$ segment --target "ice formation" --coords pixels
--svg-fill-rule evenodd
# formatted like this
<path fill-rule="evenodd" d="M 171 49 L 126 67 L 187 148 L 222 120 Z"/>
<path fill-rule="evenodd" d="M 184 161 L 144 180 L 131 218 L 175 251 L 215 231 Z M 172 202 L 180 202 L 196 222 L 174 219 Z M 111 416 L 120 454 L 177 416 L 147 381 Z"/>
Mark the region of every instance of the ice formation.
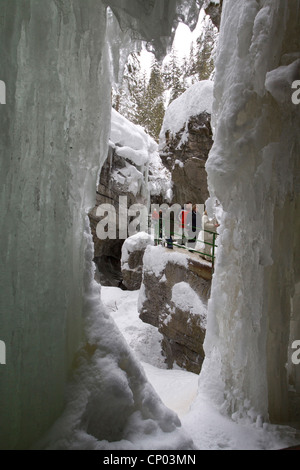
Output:
<path fill-rule="evenodd" d="M 170 432 L 179 425 L 177 418 L 162 409 L 159 400 L 149 388 L 135 361 L 127 355 L 125 344 L 116 349 L 119 338 L 117 331 L 110 323 L 100 303 L 100 291 L 93 286 L 89 269 L 85 265 L 85 250 L 91 248 L 91 239 L 83 236 L 86 226 L 86 213 L 94 204 L 96 183 L 101 165 L 107 155 L 111 108 L 111 90 L 110 81 L 112 64 L 117 77 L 122 59 L 114 42 L 123 38 L 114 19 L 114 28 L 106 31 L 106 5 L 110 5 L 123 27 L 130 23 L 138 38 L 144 37 L 158 47 L 160 54 L 167 47 L 179 17 L 192 25 L 196 24 L 198 7 L 194 1 L 176 1 L 142 2 L 135 0 L 109 1 L 80 0 L 75 2 L 51 0 L 40 2 L 0 1 L 4 19 L 0 32 L 1 58 L 1 78 L 7 85 L 6 105 L 1 107 L 1 167 L 0 171 L 1 203 L 1 308 L 0 331 L 7 348 L 7 364 L 0 369 L 0 438 L 1 448 L 28 448 L 48 429 L 64 409 L 66 384 L 74 373 L 80 398 L 72 393 L 63 419 L 66 426 L 79 426 L 95 433 L 94 439 L 105 441 L 123 439 L 122 430 L 134 423 L 140 438 L 146 432 L 148 441 L 160 429 L 159 442 L 170 441 Z M 93 417 L 93 405 L 107 399 L 111 384 L 114 391 L 122 395 L 122 414 L 128 418 L 127 424 L 119 422 L 119 431 L 100 429 Z M 101 388 L 101 377 L 113 363 L 116 367 L 115 376 Z M 175 440 L 170 447 L 190 446 L 183 436 L 174 433 Z M 115 408 L 107 406 L 105 423 L 114 422 Z M 107 341 L 98 349 L 102 329 L 115 341 Z M 80 345 L 85 349 L 86 355 L 76 363 L 74 359 Z M 89 370 L 94 372 L 99 358 L 99 375 L 87 377 Z M 47 445 L 58 441 L 60 437 L 54 436 Z M 89 282 L 84 286 L 84 272 L 88 276 Z M 72 402 L 74 414 L 68 413 Z"/>
<path fill-rule="evenodd" d="M 212 213 L 215 199 L 219 201 L 223 210 L 220 229 L 219 248 L 208 311 L 208 325 L 205 346 L 206 358 L 201 376 L 201 390 L 208 392 L 221 409 L 237 420 L 284 422 L 295 420 L 300 386 L 299 375 L 290 363 L 292 340 L 300 336 L 299 305 L 300 260 L 299 243 L 300 196 L 299 165 L 299 108 L 292 103 L 292 80 L 299 78 L 299 29 L 300 1 L 284 2 L 280 0 L 248 1 L 236 2 L 224 0 L 219 47 L 216 65 L 213 114 L 215 131 L 214 143 L 207 165 L 209 188 L 211 196 L 209 207 Z M 289 380 L 294 392 L 289 395 Z"/>

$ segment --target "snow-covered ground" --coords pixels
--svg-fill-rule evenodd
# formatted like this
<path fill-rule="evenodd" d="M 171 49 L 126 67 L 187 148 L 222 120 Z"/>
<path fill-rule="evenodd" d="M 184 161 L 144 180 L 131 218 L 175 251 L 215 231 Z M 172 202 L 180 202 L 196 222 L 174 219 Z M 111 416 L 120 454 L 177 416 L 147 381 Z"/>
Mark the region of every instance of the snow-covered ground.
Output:
<path fill-rule="evenodd" d="M 263 424 L 258 421 L 256 424 L 238 424 L 226 417 L 221 415 L 218 409 L 209 401 L 208 397 L 198 391 L 199 376 L 179 368 L 167 369 L 161 351 L 160 343 L 162 336 L 155 327 L 144 323 L 139 319 L 137 307 L 139 291 L 126 291 L 113 287 L 101 287 L 102 299 L 121 332 L 137 358 L 141 363 L 149 381 L 166 406 L 177 413 L 186 432 L 192 438 L 197 449 L 202 450 L 240 450 L 261 449 L 274 450 L 297 444 L 294 430 L 286 427 Z"/>

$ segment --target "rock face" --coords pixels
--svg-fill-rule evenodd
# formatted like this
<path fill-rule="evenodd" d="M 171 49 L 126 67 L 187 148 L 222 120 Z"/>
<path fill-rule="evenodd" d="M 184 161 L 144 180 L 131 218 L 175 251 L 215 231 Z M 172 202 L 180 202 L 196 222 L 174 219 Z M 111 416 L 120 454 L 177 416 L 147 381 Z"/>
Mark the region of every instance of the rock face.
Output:
<path fill-rule="evenodd" d="M 159 145 L 160 155 L 163 162 L 167 169 L 171 172 L 173 196 L 172 202 L 178 204 L 183 205 L 190 200 L 195 204 L 204 204 L 208 197 L 207 176 L 205 168 L 206 162 L 213 143 L 212 135 L 211 120 L 213 97 L 213 82 L 209 80 L 203 80 L 194 84 L 190 87 L 180 96 L 170 104 L 166 111 L 159 139 Z"/>
<path fill-rule="evenodd" d="M 173 202 L 183 204 L 190 200 L 195 203 L 199 204 L 203 204 L 209 196 L 207 185 L 207 174 L 205 169 L 205 165 L 213 142 L 212 138 L 211 117 L 206 111 L 196 116 L 190 118 L 187 126 L 188 136 L 185 142 L 181 143 L 186 126 L 181 129 L 175 136 L 170 136 L 166 133 L 166 145 L 161 154 L 162 161 L 172 174 L 173 190 Z"/>
<path fill-rule="evenodd" d="M 136 203 L 146 204 L 147 200 L 142 183 L 144 181 L 145 175 L 137 168 L 118 155 L 114 148 L 110 145 L 108 157 L 101 171 L 99 183 L 96 195 L 96 206 L 90 211 L 89 216 L 94 245 L 94 261 L 98 268 L 100 275 L 100 280 L 103 285 L 109 285 L 118 286 L 122 283 L 121 266 L 120 262 L 121 256 L 121 252 L 124 240 L 119 238 L 119 222 L 117 217 L 117 227 L 116 239 L 112 240 L 108 239 L 104 240 L 98 238 L 96 231 L 100 218 L 96 216 L 98 206 L 102 204 L 110 204 L 116 209 L 117 215 L 119 210 L 119 196 L 127 196 L 128 207 Z M 132 183 L 130 175 L 130 172 L 138 176 L 140 180 L 135 185 L 136 192 L 133 192 L 130 187 Z M 123 173 L 128 175 L 122 179 Z"/>
<path fill-rule="evenodd" d="M 189 371 L 196 373 L 200 372 L 204 356 L 203 345 L 206 327 L 206 311 L 210 290 L 212 274 L 209 265 L 199 259 L 198 255 L 185 253 L 180 250 L 172 252 L 162 247 L 148 247 L 144 256 L 143 280 L 139 302 L 139 310 L 140 318 L 145 322 L 157 327 L 159 331 L 163 336 L 162 348 L 169 368 L 175 363 Z"/>
<path fill-rule="evenodd" d="M 207 174 L 205 169 L 205 165 L 211 148 L 213 143 L 212 137 L 211 120 L 211 114 L 204 112 L 196 116 L 190 118 L 187 124 L 183 127 L 174 135 L 170 135 L 167 130 L 165 137 L 165 145 L 160 154 L 162 160 L 164 164 L 171 173 L 173 185 L 173 203 L 183 204 L 190 200 L 195 203 L 199 204 L 203 204 L 209 196 L 207 185 Z M 183 137 L 187 130 L 187 137 L 184 141 Z"/>
<path fill-rule="evenodd" d="M 203 344 L 205 336 L 205 328 L 201 323 L 199 315 L 195 315 L 186 310 L 178 308 L 170 302 L 170 318 L 165 320 L 160 326 L 159 331 L 163 336 L 162 349 L 166 357 L 166 362 L 170 368 L 173 366 L 174 362 L 181 367 L 199 375 L 204 358 Z"/>
<path fill-rule="evenodd" d="M 121 253 L 123 244 L 128 234 L 120 236 L 119 229 L 119 213 L 124 216 L 125 211 L 135 204 L 139 204 L 148 207 L 151 199 L 156 203 L 171 199 L 168 195 L 171 190 L 171 178 L 169 173 L 162 163 L 158 153 L 158 147 L 155 141 L 140 128 L 129 121 L 113 109 L 112 113 L 110 141 L 108 156 L 102 168 L 96 196 L 96 206 L 89 212 L 90 223 L 94 244 L 94 261 L 98 267 L 100 281 L 104 285 L 122 286 Z M 97 208 L 103 204 L 111 204 L 116 212 L 116 239 L 100 239 L 96 232 L 98 223 L 104 217 L 97 217 Z M 126 282 L 131 288 L 138 283 L 137 278 L 133 281 L 134 274 L 133 269 L 130 274 L 126 271 Z M 130 262 L 137 266 L 142 265 L 141 260 L 133 261 L 131 257 Z M 120 197 L 122 197 L 122 208 L 120 208 Z M 131 221 L 127 216 L 127 223 Z M 142 252 L 140 257 L 142 260 Z"/>
<path fill-rule="evenodd" d="M 142 281 L 143 271 L 143 259 L 146 248 L 150 245 L 153 245 L 153 239 L 146 233 L 142 232 L 128 238 L 124 243 L 122 249 L 121 267 L 123 280 L 123 284 L 127 289 L 132 291 L 140 289 Z"/>
<path fill-rule="evenodd" d="M 215 2 L 210 2 L 208 5 L 205 9 L 205 13 L 210 16 L 211 19 L 213 23 L 217 28 L 219 30 L 220 30 L 220 26 L 222 10 L 222 6 L 223 0 L 220 0 L 220 3 L 218 4 L 213 3 Z"/>

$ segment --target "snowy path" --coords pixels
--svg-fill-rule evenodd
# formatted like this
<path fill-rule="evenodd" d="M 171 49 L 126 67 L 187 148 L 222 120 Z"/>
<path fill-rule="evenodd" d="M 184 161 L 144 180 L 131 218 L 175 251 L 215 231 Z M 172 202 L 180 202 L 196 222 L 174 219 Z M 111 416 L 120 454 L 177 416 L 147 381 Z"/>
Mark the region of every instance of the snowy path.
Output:
<path fill-rule="evenodd" d="M 285 427 L 266 425 L 262 426 L 237 424 L 220 413 L 209 401 L 207 397 L 197 393 L 199 377 L 195 374 L 179 369 L 167 370 L 161 353 L 160 342 L 162 337 L 155 327 L 144 323 L 139 319 L 137 307 L 139 291 L 126 291 L 113 287 L 102 287 L 102 300 L 107 307 L 123 335 L 137 357 L 141 362 L 148 379 L 166 406 L 176 412 L 181 420 L 182 425 L 187 434 L 192 438 L 197 449 L 202 450 L 249 450 L 262 449 L 273 450 L 299 444 L 300 438 L 295 441 L 293 429 Z"/>

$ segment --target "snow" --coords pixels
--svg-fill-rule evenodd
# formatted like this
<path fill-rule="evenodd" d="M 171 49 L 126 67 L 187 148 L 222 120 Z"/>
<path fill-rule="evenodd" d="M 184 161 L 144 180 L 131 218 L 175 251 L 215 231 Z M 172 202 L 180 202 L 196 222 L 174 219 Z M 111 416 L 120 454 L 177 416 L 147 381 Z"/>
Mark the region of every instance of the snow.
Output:
<path fill-rule="evenodd" d="M 126 292 L 113 288 L 103 288 L 94 281 L 94 270 L 92 262 L 93 248 L 91 236 L 87 231 L 85 235 L 86 247 L 86 271 L 84 303 L 85 319 L 85 338 L 75 358 L 73 377 L 68 387 L 66 405 L 60 417 L 46 434 L 35 445 L 35 449 L 60 450 L 95 450 L 165 448 L 192 448 L 192 441 L 180 427 L 180 422 L 174 411 L 166 408 L 147 379 L 136 353 L 128 345 L 125 338 L 140 352 L 138 356 L 145 359 L 154 353 L 152 363 L 161 365 L 161 358 L 158 351 L 160 335 L 150 326 L 142 330 L 136 308 L 138 293 L 130 294 L 129 300 Z M 105 291 L 109 292 L 106 308 L 100 300 L 102 289 L 105 300 Z M 114 313 L 123 327 L 124 337 L 121 333 L 113 319 Z M 134 313 L 135 317 L 132 324 L 128 327 Z"/>
<path fill-rule="evenodd" d="M 175 162 L 175 167 L 177 165 L 181 168 L 185 167 L 184 166 L 184 163 L 180 160 L 176 159 Z"/>
<path fill-rule="evenodd" d="M 158 147 L 156 143 L 156 151 L 152 152 L 150 157 L 149 164 L 149 175 L 148 182 L 150 194 L 154 196 L 157 195 L 157 196 L 162 195 L 164 200 L 167 202 L 171 202 L 173 196 L 172 187 L 171 174 L 167 168 L 163 164 L 158 152 Z"/>
<path fill-rule="evenodd" d="M 291 428 L 278 426 L 254 424 L 253 425 L 237 424 L 227 417 L 220 414 L 220 410 L 216 408 L 213 402 L 209 399 L 205 393 L 198 392 L 196 400 L 192 404 L 189 412 L 180 419 L 183 427 L 193 438 L 194 444 L 198 450 L 279 450 L 296 444 L 300 441 L 295 438 L 295 430 Z"/>
<path fill-rule="evenodd" d="M 116 150 L 117 154 L 122 157 L 132 161 L 135 165 L 140 166 L 141 166 L 146 163 L 149 157 L 148 152 L 142 149 L 138 151 L 129 147 L 123 146 L 125 147 L 118 148 L 117 146 Z"/>
<path fill-rule="evenodd" d="M 180 97 L 173 101 L 167 109 L 165 115 L 160 135 L 160 148 L 164 148 L 166 136 L 165 135 L 168 130 L 171 136 L 174 135 L 187 125 L 190 118 L 199 114 L 205 111 L 210 114 L 212 113 L 213 93 L 213 82 L 209 80 L 205 80 L 196 83 L 186 90 Z"/>
<path fill-rule="evenodd" d="M 165 200 L 171 201 L 172 195 L 172 191 L 171 174 L 162 163 L 161 159 L 158 152 L 158 144 L 144 131 L 142 127 L 134 124 L 124 117 L 114 109 L 112 109 L 110 140 L 110 145 L 120 157 L 124 158 L 126 163 L 126 168 L 113 172 L 112 177 L 117 182 L 122 185 L 127 184 L 129 193 L 130 191 L 135 197 L 143 187 L 148 194 L 148 200 L 150 195 L 162 195 Z"/>
<path fill-rule="evenodd" d="M 149 245 L 153 245 L 154 242 L 152 238 L 148 233 L 144 232 L 140 232 L 126 239 L 122 247 L 122 251 L 121 264 L 125 264 L 128 261 L 130 253 L 134 252 L 135 251 L 139 251 L 144 249 Z"/>
<path fill-rule="evenodd" d="M 126 167 L 119 170 L 114 171 L 111 176 L 116 182 L 122 185 L 127 184 L 128 192 L 133 194 L 134 196 L 138 195 L 145 184 L 144 174 L 140 171 L 133 165 L 132 165 L 125 161 Z"/>
<path fill-rule="evenodd" d="M 187 282 L 181 282 L 174 285 L 172 289 L 172 296 L 171 300 L 175 305 L 177 307 L 183 311 L 188 312 L 193 315 L 199 315 L 201 319 L 201 327 L 206 328 L 207 309 L 206 307 L 196 293 Z"/>
<path fill-rule="evenodd" d="M 139 318 L 137 306 L 139 291 L 131 292 L 112 287 L 101 287 L 103 301 L 110 312 L 120 331 L 128 343 L 137 359 L 139 360 L 149 381 L 166 406 L 177 413 L 184 431 L 192 439 L 197 450 L 274 450 L 296 444 L 295 432 L 292 428 L 267 425 L 258 421 L 252 425 L 238 424 L 222 414 L 206 394 L 198 391 L 199 376 L 181 369 L 176 366 L 172 369 L 167 369 L 161 351 L 161 344 L 162 336 L 155 327 L 142 322 Z"/>
<path fill-rule="evenodd" d="M 177 413 L 179 418 L 182 419 L 189 411 L 194 399 L 196 398 L 198 389 L 198 381 L 199 377 L 193 373 L 178 369 L 164 369 L 153 366 L 146 362 L 141 362 L 148 379 L 166 406 Z M 177 393 L 173 393 L 175 389 Z"/>
<path fill-rule="evenodd" d="M 146 163 L 149 157 L 148 149 L 154 147 L 152 140 L 144 131 L 141 126 L 137 126 L 129 121 L 114 109 L 112 109 L 111 130 L 110 139 L 115 144 L 118 155 L 130 159 L 135 164 L 140 166 Z"/>
<path fill-rule="evenodd" d="M 139 361 L 144 362 L 162 369 L 166 369 L 164 358 L 161 353 L 161 346 L 162 336 L 154 326 L 144 323 L 140 320 L 137 308 L 139 291 L 124 291 L 118 288 L 102 286 L 101 293 L 102 300 L 108 309 L 112 317 L 126 340 L 127 344 L 131 347 Z"/>
<path fill-rule="evenodd" d="M 174 264 L 178 264 L 187 268 L 188 264 L 188 255 L 181 253 L 167 251 L 164 247 L 160 246 L 153 247 L 148 246 L 145 252 L 143 260 L 144 265 L 146 272 L 153 272 L 157 278 L 164 270 L 168 262 L 172 262 Z"/>

